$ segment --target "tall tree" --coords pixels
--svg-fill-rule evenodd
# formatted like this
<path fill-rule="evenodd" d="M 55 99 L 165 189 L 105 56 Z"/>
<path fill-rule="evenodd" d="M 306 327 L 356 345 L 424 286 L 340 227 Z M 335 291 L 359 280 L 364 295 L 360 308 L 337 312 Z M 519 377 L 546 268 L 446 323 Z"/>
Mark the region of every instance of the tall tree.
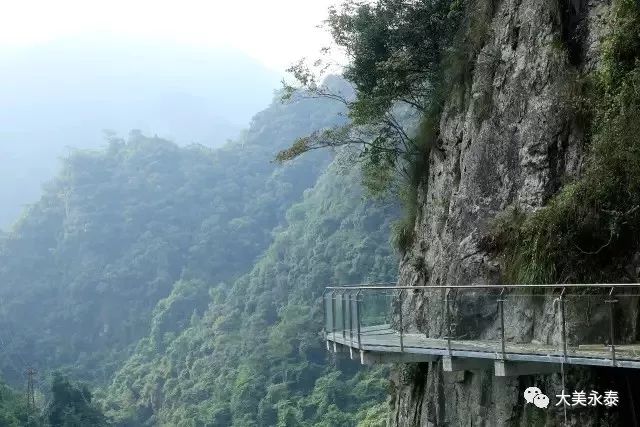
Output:
<path fill-rule="evenodd" d="M 86 385 L 74 384 L 70 380 L 59 373 L 54 373 L 51 388 L 51 401 L 46 410 L 46 418 L 50 427 L 99 427 L 107 425 L 106 419 L 102 413 L 92 401 L 93 396 Z"/>

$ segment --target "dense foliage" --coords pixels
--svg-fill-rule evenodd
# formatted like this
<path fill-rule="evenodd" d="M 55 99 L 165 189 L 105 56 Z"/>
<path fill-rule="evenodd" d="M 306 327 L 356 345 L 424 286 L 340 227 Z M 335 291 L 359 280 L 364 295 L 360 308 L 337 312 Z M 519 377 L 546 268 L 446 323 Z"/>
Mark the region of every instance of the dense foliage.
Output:
<path fill-rule="evenodd" d="M 210 291 L 210 305 L 203 314 L 179 311 L 188 325 L 180 332 L 157 330 L 141 342 L 135 354 L 118 374 L 105 399 L 106 412 L 120 425 L 298 426 L 305 425 L 347 426 L 366 419 L 363 425 L 378 425 L 385 420 L 386 414 L 383 404 L 387 383 L 379 373 L 362 371 L 350 363 L 330 360 L 319 335 L 322 315 L 320 297 L 326 283 L 352 283 L 367 280 L 392 280 L 395 273 L 395 258 L 389 249 L 387 231 L 397 209 L 392 206 L 381 206 L 363 198 L 358 185 L 359 178 L 357 170 L 345 175 L 337 174 L 335 164 L 302 201 L 288 209 L 286 226 L 277 230 L 275 240 L 251 272 L 239 279 L 231 287 L 219 287 Z M 201 294 L 197 299 L 207 299 L 199 283 L 182 283 L 172 295 L 160 303 L 154 319 L 154 326 L 169 315 L 176 321 L 173 307 L 182 307 L 187 296 Z"/>
<path fill-rule="evenodd" d="M 228 282 L 248 270 L 272 239 L 272 229 L 283 221 L 286 209 L 312 185 L 327 162 L 327 156 L 316 156 L 282 168 L 270 163 L 273 153 L 297 137 L 320 127 L 333 125 L 343 119 L 337 116 L 340 107 L 321 100 L 301 100 L 287 105 L 276 103 L 255 117 L 250 128 L 239 141 L 217 150 L 196 146 L 181 148 L 164 140 L 132 134 L 128 141 L 113 139 L 104 151 L 78 151 L 65 160 L 62 174 L 49 185 L 41 201 L 29 209 L 19 223 L 0 240 L 0 327 L 3 350 L 0 356 L 0 365 L 7 380 L 22 383 L 25 365 L 33 364 L 42 371 L 67 367 L 87 381 L 106 382 L 136 340 L 148 334 L 153 311 L 160 300 L 167 297 L 180 279 L 205 281 L 209 287 Z M 204 308 L 197 305 L 189 310 Z"/>
<path fill-rule="evenodd" d="M 45 395 L 36 392 L 33 397 L 35 405 L 28 403 L 27 393 L 19 393 L 0 382 L 0 425 L 4 427 L 98 427 L 107 426 L 106 418 L 93 400 L 93 396 L 87 385 L 76 383 L 58 372 L 54 372 L 48 385 L 46 396 L 47 402 L 43 404 L 41 400 Z"/>
<path fill-rule="evenodd" d="M 316 77 L 325 64 L 321 61 L 310 67 L 302 61 L 290 70 L 300 86 L 313 95 L 339 101 L 346 105 L 350 122 L 345 125 L 310 134 L 278 154 L 277 160 L 285 161 L 317 148 L 351 145 L 361 148 L 359 160 L 363 162 L 367 187 L 375 193 L 387 191 L 398 178 L 410 181 L 415 180 L 415 163 L 422 164 L 432 141 L 427 132 L 416 133 L 415 119 L 425 115 L 429 118 L 438 114 L 440 99 L 438 95 L 443 77 L 443 59 L 449 56 L 456 31 L 460 21 L 463 2 L 448 0 L 383 0 L 375 2 L 364 2 L 348 0 L 340 8 L 330 8 L 327 26 L 336 44 L 346 52 L 349 61 L 344 70 L 344 77 L 354 86 L 355 94 L 349 96 L 317 82 Z M 297 88 L 287 86 L 290 92 Z"/>
<path fill-rule="evenodd" d="M 326 101 L 299 98 L 285 105 L 275 104 L 257 116 L 241 140 L 215 151 L 198 145 L 182 148 L 163 140 L 132 133 L 127 140 L 112 139 L 103 151 L 78 151 L 65 160 L 62 174 L 46 188 L 45 195 L 0 242 L 0 295 L 4 302 L 0 315 L 2 373 L 15 385 L 24 385 L 23 368 L 33 364 L 43 375 L 59 368 L 74 380 L 54 375 L 52 388 L 38 387 L 40 422 L 52 425 L 217 425 L 355 425 L 380 426 L 386 417 L 386 381 L 380 370 L 361 370 L 357 364 L 331 359 L 318 335 L 322 327 L 319 298 L 325 284 L 394 279 L 396 260 L 388 244 L 389 225 L 397 213 L 396 205 L 366 200 L 359 185 L 360 171 L 337 162 L 317 180 L 330 161 L 325 152 L 280 167 L 271 163 L 274 154 L 300 135 L 341 124 L 341 105 Z M 9 408 L 2 415 L 22 422 L 21 401 L 7 390 Z M 76 378 L 100 387 L 96 400 Z"/>
<path fill-rule="evenodd" d="M 429 160 L 432 150 L 438 150 L 441 115 L 445 99 L 461 104 L 484 101 L 471 99 L 471 77 L 476 58 L 486 40 L 488 25 L 497 3 L 483 0 L 382 0 L 371 2 L 345 0 L 341 7 L 331 8 L 327 26 L 335 41 L 346 53 L 349 61 L 344 70 L 344 76 L 353 86 L 354 93 L 335 91 L 328 85 L 318 83 L 317 76 L 327 69 L 327 62 L 321 59 L 310 66 L 303 61 L 289 69 L 299 86 L 285 85 L 286 93 L 300 93 L 299 88 L 305 88 L 303 93 L 340 102 L 345 105 L 350 121 L 343 125 L 315 132 L 299 139 L 290 147 L 280 152 L 276 158 L 283 162 L 319 148 L 350 146 L 359 148 L 353 160 L 362 164 L 364 186 L 373 196 L 390 195 L 401 200 L 405 209 L 405 216 L 393 226 L 393 244 L 404 254 L 413 244 L 418 205 L 418 189 L 425 187 L 429 169 Z"/>
<path fill-rule="evenodd" d="M 83 427 L 87 426 L 98 427 L 102 427 L 107 425 L 105 417 L 92 401 L 94 397 L 86 385 L 75 384 L 58 373 L 54 373 L 51 386 L 51 400 L 46 409 L 44 424 L 51 427 Z"/>
<path fill-rule="evenodd" d="M 24 394 L 19 394 L 2 382 L 0 382 L 0 425 L 8 427 L 21 427 L 27 425 L 28 415 L 25 396 Z"/>

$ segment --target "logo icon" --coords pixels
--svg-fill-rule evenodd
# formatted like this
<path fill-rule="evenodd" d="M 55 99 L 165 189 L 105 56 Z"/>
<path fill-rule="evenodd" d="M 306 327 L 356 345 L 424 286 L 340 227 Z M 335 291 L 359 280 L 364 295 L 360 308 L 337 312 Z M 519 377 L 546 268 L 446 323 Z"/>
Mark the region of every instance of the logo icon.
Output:
<path fill-rule="evenodd" d="M 524 392 L 524 397 L 527 404 L 532 403 L 537 407 L 543 409 L 548 408 L 550 401 L 548 396 L 544 395 L 541 390 L 537 387 L 528 387 Z"/>
<path fill-rule="evenodd" d="M 542 409 L 546 409 L 549 405 L 550 400 L 549 399 L 546 395 L 542 394 L 538 394 L 534 397 L 533 402 L 535 406 Z"/>
<path fill-rule="evenodd" d="M 542 394 L 541 390 L 537 387 L 528 387 L 524 392 L 524 396 L 526 403 L 533 403 L 535 397 Z"/>

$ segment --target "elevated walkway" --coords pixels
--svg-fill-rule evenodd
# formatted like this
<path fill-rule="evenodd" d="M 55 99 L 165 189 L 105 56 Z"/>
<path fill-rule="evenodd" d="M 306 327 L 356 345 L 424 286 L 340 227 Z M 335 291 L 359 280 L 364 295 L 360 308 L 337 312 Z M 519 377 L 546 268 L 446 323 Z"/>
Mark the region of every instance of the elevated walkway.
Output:
<path fill-rule="evenodd" d="M 324 294 L 325 336 L 328 350 L 344 354 L 365 364 L 384 363 L 413 363 L 442 361 L 443 370 L 449 372 L 471 370 L 493 370 L 496 376 L 514 376 L 560 372 L 563 365 L 601 366 L 640 369 L 640 343 L 623 343 L 620 336 L 625 332 L 615 328 L 619 324 L 625 324 L 624 314 L 637 310 L 639 285 L 633 284 L 603 285 L 573 285 L 495 286 L 407 287 L 381 286 L 328 287 Z M 408 327 L 416 298 L 423 298 L 428 294 L 430 301 L 434 301 L 434 296 L 441 295 L 432 305 L 443 316 L 444 334 L 439 337 L 430 337 Z M 522 327 L 523 322 L 536 323 L 536 311 L 525 313 L 529 306 L 537 307 L 538 315 L 554 318 L 547 325 L 543 335 L 550 338 L 545 343 L 530 337 L 536 333 L 524 334 L 519 331 L 509 331 L 509 325 Z M 468 301 L 479 301 L 483 318 L 458 312 L 473 305 Z M 496 332 L 495 339 L 481 336 L 483 328 L 473 323 L 474 318 Z M 571 314 L 567 316 L 567 306 Z"/>

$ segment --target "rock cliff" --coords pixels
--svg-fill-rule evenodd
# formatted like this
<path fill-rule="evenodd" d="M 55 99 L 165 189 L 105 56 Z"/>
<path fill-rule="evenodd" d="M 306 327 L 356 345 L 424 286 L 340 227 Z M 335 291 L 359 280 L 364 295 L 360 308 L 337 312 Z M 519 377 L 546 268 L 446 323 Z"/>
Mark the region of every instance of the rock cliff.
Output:
<path fill-rule="evenodd" d="M 429 155 L 429 173 L 419 189 L 419 210 L 415 225 L 415 239 L 401 262 L 399 285 L 504 284 L 505 280 L 501 264 L 483 243 L 497 215 L 514 205 L 527 213 L 538 209 L 569 180 L 579 175 L 584 162 L 584 143 L 587 130 L 573 101 L 579 77 L 598 67 L 600 43 L 607 31 L 607 20 L 611 5 L 605 0 L 479 0 L 470 20 L 479 19 L 485 24 L 481 30 L 469 23 L 468 38 L 479 45 L 473 53 L 466 94 L 453 91 L 448 95 L 441 118 L 439 142 Z M 397 366 L 392 377 L 394 387 L 390 425 L 397 426 L 497 426 L 563 425 L 566 415 L 556 407 L 541 411 L 525 407 L 522 393 L 526 387 L 536 384 L 552 395 L 563 389 L 560 375 L 497 378 L 490 372 L 442 373 L 441 361 L 428 364 Z M 567 389 L 617 388 L 623 398 L 619 409 L 570 409 L 566 416 L 567 425 L 633 425 L 633 396 L 640 400 L 636 374 L 606 369 L 573 369 L 567 370 Z M 507 339 L 559 344 L 557 307 L 550 296 L 537 302 L 523 297 L 506 309 Z M 498 337 L 498 316 L 495 300 L 478 293 L 453 294 L 449 295 L 456 322 L 454 336 Z M 415 293 L 404 305 L 405 319 L 410 319 L 410 327 L 432 336 L 444 336 L 444 291 Z M 577 309 L 571 321 L 572 332 L 578 335 L 585 316 Z"/>

